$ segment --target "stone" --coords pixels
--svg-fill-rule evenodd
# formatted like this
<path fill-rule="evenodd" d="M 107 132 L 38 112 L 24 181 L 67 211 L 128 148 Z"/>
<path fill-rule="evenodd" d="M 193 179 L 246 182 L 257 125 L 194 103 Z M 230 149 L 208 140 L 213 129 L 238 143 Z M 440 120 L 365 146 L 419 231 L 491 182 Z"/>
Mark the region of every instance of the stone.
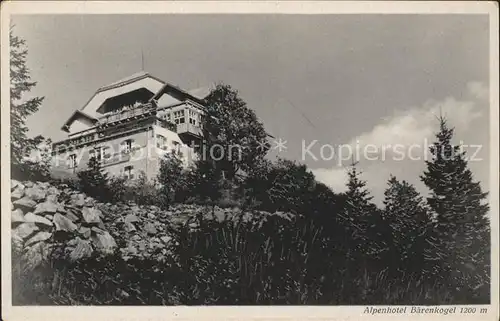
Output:
<path fill-rule="evenodd" d="M 148 223 L 145 224 L 143 228 L 146 233 L 151 235 L 155 235 L 157 232 L 157 230 L 153 224 L 148 222 Z"/>
<path fill-rule="evenodd" d="M 125 223 L 131 223 L 140 222 L 139 218 L 136 215 L 132 214 L 128 214 L 125 218 L 125 220 L 124 218 Z"/>
<path fill-rule="evenodd" d="M 54 220 L 53 219 L 53 215 L 47 214 L 43 216 L 50 221 Z"/>
<path fill-rule="evenodd" d="M 96 234 L 92 236 L 92 239 L 96 248 L 105 254 L 112 254 L 116 248 L 118 246 L 117 245 L 114 239 L 108 232 L 104 232 L 103 234 Z"/>
<path fill-rule="evenodd" d="M 24 183 L 25 187 L 30 188 L 34 186 L 34 183 L 30 181 L 27 181 Z"/>
<path fill-rule="evenodd" d="M 68 211 L 65 213 L 65 217 L 66 217 L 72 221 L 73 222 L 78 222 L 80 220 L 79 217 L 74 214 L 73 213 L 72 211 Z"/>
<path fill-rule="evenodd" d="M 57 188 L 53 186 L 52 186 L 47 189 L 47 193 L 48 197 L 49 195 L 53 196 L 57 196 L 61 194 L 61 191 Z"/>
<path fill-rule="evenodd" d="M 148 218 L 153 220 L 156 219 L 156 215 L 155 215 L 151 213 L 149 213 L 148 216 Z"/>
<path fill-rule="evenodd" d="M 81 226 L 78 231 L 79 234 L 80 232 L 80 236 L 81 235 L 86 239 L 90 238 L 91 234 L 91 229 L 87 227 Z"/>
<path fill-rule="evenodd" d="M 53 194 L 47 194 L 46 198 L 46 202 L 54 203 L 58 203 L 57 198 L 58 200 L 58 196 Z"/>
<path fill-rule="evenodd" d="M 19 184 L 11 193 L 11 199 L 16 199 L 14 200 L 21 199 L 25 194 L 25 190 L 24 186 L 20 185 Z"/>
<path fill-rule="evenodd" d="M 11 179 L 10 183 L 11 187 L 11 190 L 13 190 L 17 187 L 21 185 L 22 184 L 18 181 L 14 179 Z"/>
<path fill-rule="evenodd" d="M 24 218 L 26 222 L 32 222 L 41 225 L 49 226 L 49 227 L 53 225 L 53 223 L 44 217 L 35 214 L 30 212 L 25 215 Z"/>
<path fill-rule="evenodd" d="M 33 200 L 26 196 L 18 200 L 14 201 L 14 203 L 13 203 L 16 208 L 20 208 L 24 211 L 29 211 L 35 208 L 35 207 L 37 203 Z"/>
<path fill-rule="evenodd" d="M 83 240 L 77 237 L 75 243 L 75 247 L 71 252 L 69 255 L 70 262 L 74 262 L 78 260 L 91 257 L 93 250 L 91 244 L 89 240 Z"/>
<path fill-rule="evenodd" d="M 172 237 L 168 236 L 164 236 L 160 237 L 161 241 L 166 244 L 168 244 L 172 239 Z"/>
<path fill-rule="evenodd" d="M 21 224 L 12 231 L 12 234 L 22 239 L 26 238 L 34 232 L 39 230 L 39 228 L 32 222 L 26 222 Z"/>
<path fill-rule="evenodd" d="M 99 228 L 94 226 L 94 227 L 91 228 L 91 231 L 98 234 L 104 234 L 105 232 L 105 231 Z"/>
<path fill-rule="evenodd" d="M 41 203 L 37 204 L 35 208 L 34 214 L 47 213 L 56 213 L 58 209 L 58 204 L 48 201 Z"/>
<path fill-rule="evenodd" d="M 26 241 L 25 246 L 28 246 L 35 243 L 47 240 L 48 239 L 52 236 L 52 233 L 44 231 L 40 231 Z"/>
<path fill-rule="evenodd" d="M 97 224 L 101 222 L 100 217 L 102 213 L 101 211 L 92 207 L 84 207 L 82 210 L 83 220 L 88 224 Z"/>
<path fill-rule="evenodd" d="M 46 196 L 46 192 L 41 188 L 37 186 L 32 186 L 34 187 L 30 187 L 25 190 L 25 195 L 33 200 L 38 201 L 44 200 Z"/>
<path fill-rule="evenodd" d="M 75 194 L 77 195 L 72 195 L 71 199 L 73 204 L 78 207 L 83 207 L 85 204 L 85 199 L 83 195 L 84 194 Z"/>
<path fill-rule="evenodd" d="M 56 230 L 59 231 L 72 232 L 76 230 L 77 229 L 77 225 L 72 222 L 71 220 L 57 212 L 54 216 L 53 221 L 56 227 Z"/>
<path fill-rule="evenodd" d="M 131 232 L 136 231 L 136 230 L 135 226 L 131 223 L 125 223 L 124 226 L 124 230 L 127 232 Z"/>
<path fill-rule="evenodd" d="M 11 223 L 21 223 L 25 222 L 23 211 L 21 209 L 17 209 L 13 211 L 12 212 L 11 219 Z"/>

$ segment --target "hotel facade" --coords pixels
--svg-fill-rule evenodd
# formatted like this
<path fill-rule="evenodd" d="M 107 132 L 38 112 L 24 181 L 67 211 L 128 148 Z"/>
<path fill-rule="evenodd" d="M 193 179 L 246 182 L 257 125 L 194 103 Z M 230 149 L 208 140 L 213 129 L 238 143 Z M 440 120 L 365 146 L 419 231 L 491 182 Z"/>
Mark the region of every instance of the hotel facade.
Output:
<path fill-rule="evenodd" d="M 209 88 L 203 88 L 187 91 L 165 82 L 145 72 L 141 72 L 100 88 L 96 92 L 81 109 L 75 111 L 63 125 L 61 129 L 67 133 L 67 138 L 52 145 L 52 170 L 57 176 L 74 175 L 78 172 L 86 169 L 90 158 L 95 157 L 101 164 L 102 168 L 111 175 L 134 179 L 143 171 L 149 180 L 155 178 L 159 170 L 160 160 L 164 154 L 175 150 L 181 154 L 184 166 L 189 166 L 196 157 L 195 148 L 200 145 L 202 138 L 202 120 L 205 114 L 205 99 L 209 93 Z"/>

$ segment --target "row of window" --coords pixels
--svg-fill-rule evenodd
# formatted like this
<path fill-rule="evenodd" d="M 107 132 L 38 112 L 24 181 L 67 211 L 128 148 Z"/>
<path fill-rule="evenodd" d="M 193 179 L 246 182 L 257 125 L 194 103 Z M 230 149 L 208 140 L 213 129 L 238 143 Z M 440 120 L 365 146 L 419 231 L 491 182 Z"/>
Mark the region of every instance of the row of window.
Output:
<path fill-rule="evenodd" d="M 101 146 L 93 149 L 89 151 L 89 158 L 95 158 L 99 161 L 107 160 L 112 157 L 109 146 Z M 120 144 L 120 153 L 129 153 L 133 150 L 134 141 L 133 139 L 127 139 Z M 158 134 L 156 137 L 156 147 L 163 150 L 168 150 L 167 142 L 167 138 L 162 135 Z M 70 154 L 67 159 L 67 167 L 71 169 L 77 167 L 77 163 L 76 154 Z M 174 140 L 173 139 L 172 144 L 177 151 L 180 152 L 180 143 Z"/>
<path fill-rule="evenodd" d="M 158 134 L 156 136 L 156 147 L 163 150 L 167 150 L 168 148 L 167 142 L 167 138 L 162 135 Z M 180 143 L 174 140 L 172 140 L 172 145 L 178 150 L 176 151 L 180 151 Z"/>
<path fill-rule="evenodd" d="M 198 126 L 199 126 L 201 118 L 201 115 L 197 112 L 190 109 L 188 109 L 188 121 L 191 125 Z M 180 110 L 178 111 L 174 111 L 173 114 L 173 122 L 176 124 L 184 124 L 186 121 L 185 116 L 185 112 L 184 110 Z M 168 120 L 166 121 L 172 122 L 172 117 L 171 113 L 166 113 L 163 115 L 163 119 Z"/>

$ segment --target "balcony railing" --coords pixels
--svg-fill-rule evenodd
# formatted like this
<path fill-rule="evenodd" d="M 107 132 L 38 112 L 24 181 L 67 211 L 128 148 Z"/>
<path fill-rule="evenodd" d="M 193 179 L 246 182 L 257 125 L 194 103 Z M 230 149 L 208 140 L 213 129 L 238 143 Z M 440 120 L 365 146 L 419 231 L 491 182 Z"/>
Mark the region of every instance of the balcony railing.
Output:
<path fill-rule="evenodd" d="M 202 136 L 202 131 L 201 127 L 192 125 L 193 124 L 186 123 L 182 123 L 184 124 L 177 124 L 176 127 L 176 131 L 179 135 L 186 134 L 192 134 L 198 136 Z"/>
<path fill-rule="evenodd" d="M 91 133 L 85 135 L 79 136 L 75 138 L 68 139 L 58 142 L 54 143 L 52 147 L 54 151 L 63 151 L 67 149 L 68 147 L 77 146 L 84 144 L 89 143 L 95 140 L 96 138 L 96 133 Z"/>
<path fill-rule="evenodd" d="M 99 125 L 108 125 L 112 123 L 118 122 L 122 122 L 131 119 L 133 119 L 150 114 L 156 110 L 152 108 L 152 104 L 148 103 L 134 108 L 125 109 L 121 111 L 116 112 L 105 115 L 99 118 Z"/>

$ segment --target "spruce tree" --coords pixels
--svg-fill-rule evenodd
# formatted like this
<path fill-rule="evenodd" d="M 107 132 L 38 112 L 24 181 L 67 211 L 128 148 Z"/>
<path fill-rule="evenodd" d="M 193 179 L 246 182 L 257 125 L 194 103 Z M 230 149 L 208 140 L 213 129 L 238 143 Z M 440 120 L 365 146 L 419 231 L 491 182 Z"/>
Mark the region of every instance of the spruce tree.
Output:
<path fill-rule="evenodd" d="M 394 272 L 409 273 L 415 272 L 420 273 L 424 268 L 424 254 L 426 247 L 426 237 L 430 222 L 430 218 L 427 212 L 423 198 L 417 191 L 413 185 L 405 181 L 398 181 L 396 177 L 391 176 L 388 182 L 388 186 L 384 194 L 384 205 L 383 218 L 390 228 L 390 238 L 389 242 L 391 255 L 394 259 L 391 267 Z"/>
<path fill-rule="evenodd" d="M 381 259 L 383 254 L 387 247 L 382 236 L 386 230 L 379 211 L 375 205 L 371 201 L 373 198 L 366 187 L 366 181 L 360 179 L 360 173 L 357 169 L 354 163 L 348 171 L 347 191 L 345 192 L 346 202 L 343 213 L 339 216 L 341 224 L 346 227 L 347 237 L 347 251 L 346 255 L 348 262 L 355 263 L 350 269 L 355 270 L 361 268 L 375 267 L 375 263 Z"/>
<path fill-rule="evenodd" d="M 110 181 L 108 173 L 103 170 L 99 161 L 95 157 L 91 157 L 88 162 L 87 169 L 78 173 L 79 183 L 82 190 L 86 194 L 102 201 L 110 201 L 112 197 L 110 193 L 109 183 Z"/>
<path fill-rule="evenodd" d="M 44 138 L 41 135 L 34 138 L 28 138 L 28 129 L 25 123 L 28 116 L 33 114 L 38 111 L 43 101 L 44 97 L 33 97 L 28 99 L 24 99 L 25 94 L 29 93 L 37 84 L 31 80 L 30 71 L 27 65 L 27 57 L 28 53 L 25 41 L 14 34 L 14 30 L 12 26 L 10 29 L 10 122 L 11 130 L 10 134 L 11 144 L 11 160 L 13 176 L 23 175 L 24 177 L 28 174 L 30 165 L 26 163 L 26 159 L 37 146 L 43 142 Z"/>
<path fill-rule="evenodd" d="M 434 250 L 430 254 L 427 259 L 436 261 L 434 271 L 444 284 L 459 290 L 468 291 L 480 288 L 489 288 L 489 269 L 490 229 L 487 214 L 490 208 L 486 202 L 487 193 L 483 192 L 479 182 L 474 181 L 472 173 L 468 167 L 465 153 L 460 146 L 452 144 L 454 129 L 448 127 L 446 120 L 441 116 L 440 121 L 440 129 L 436 136 L 436 142 L 429 148 L 433 158 L 426 161 L 427 169 L 421 177 L 422 180 L 430 190 L 430 195 L 426 200 L 435 218 L 434 235 L 430 242 Z"/>

